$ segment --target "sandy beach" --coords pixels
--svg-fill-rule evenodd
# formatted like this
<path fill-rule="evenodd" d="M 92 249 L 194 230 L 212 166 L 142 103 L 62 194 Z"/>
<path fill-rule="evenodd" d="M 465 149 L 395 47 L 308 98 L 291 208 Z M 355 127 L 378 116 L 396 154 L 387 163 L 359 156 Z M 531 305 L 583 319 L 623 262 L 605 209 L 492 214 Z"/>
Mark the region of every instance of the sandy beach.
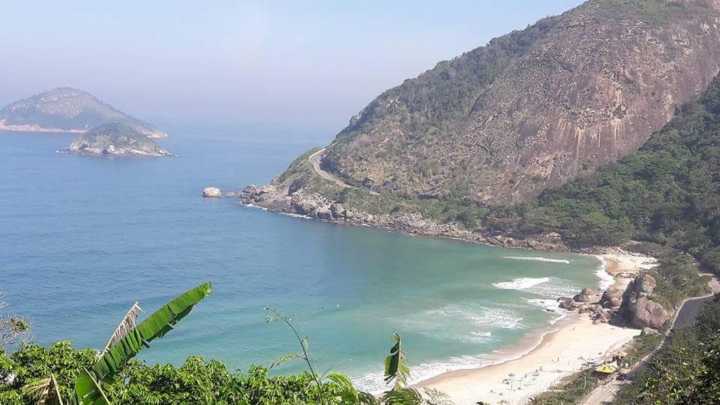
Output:
<path fill-rule="evenodd" d="M 528 338 L 524 345 L 515 349 L 517 355 L 511 356 L 512 348 L 507 357 L 513 359 L 501 363 L 476 369 L 462 370 L 445 373 L 417 384 L 418 387 L 435 389 L 444 393 L 457 405 L 476 404 L 479 400 L 491 404 L 523 404 L 528 402 L 532 397 L 549 389 L 563 378 L 583 369 L 591 363 L 597 363 L 608 360 L 635 336 L 642 332 L 637 329 L 617 327 L 604 323 L 594 324 L 587 315 L 573 312 L 553 326 L 553 330 Z M 632 277 L 641 270 L 650 268 L 656 264 L 654 258 L 625 252 L 619 249 L 612 249 L 596 256 L 605 264 L 606 271 L 616 279 L 613 288 L 624 288 Z"/>

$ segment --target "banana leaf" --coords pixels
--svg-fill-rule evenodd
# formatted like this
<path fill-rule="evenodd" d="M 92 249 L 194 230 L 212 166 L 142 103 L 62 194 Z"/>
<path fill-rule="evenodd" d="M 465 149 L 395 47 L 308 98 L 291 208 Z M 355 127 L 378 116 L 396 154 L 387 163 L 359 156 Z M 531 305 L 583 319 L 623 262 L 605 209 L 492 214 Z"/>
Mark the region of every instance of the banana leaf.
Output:
<path fill-rule="evenodd" d="M 75 403 L 83 405 L 109 405 L 110 403 L 105 394 L 98 383 L 86 369 L 83 369 L 75 380 Z"/>
<path fill-rule="evenodd" d="M 98 358 L 102 357 L 107 351 L 112 346 L 128 334 L 128 332 L 136 327 L 136 321 L 139 315 L 142 310 L 137 302 L 135 302 L 123 318 L 107 342 L 102 352 L 98 353 Z"/>
<path fill-rule="evenodd" d="M 409 375 L 409 368 L 405 361 L 405 356 L 401 344 L 401 338 L 396 332 L 393 337 L 395 342 L 391 349 L 389 354 L 385 359 L 384 379 L 386 384 L 391 383 L 394 379 L 396 388 L 404 387 L 405 384 Z"/>
<path fill-rule="evenodd" d="M 173 329 L 174 325 L 188 314 L 194 306 L 211 293 L 212 287 L 210 283 L 204 283 L 190 290 L 177 297 L 159 309 L 131 330 L 121 339 L 110 347 L 98 360 L 92 369 L 92 373 L 98 381 L 106 381 L 117 373 L 132 358 L 144 347 L 149 347 L 149 342 L 164 335 Z"/>

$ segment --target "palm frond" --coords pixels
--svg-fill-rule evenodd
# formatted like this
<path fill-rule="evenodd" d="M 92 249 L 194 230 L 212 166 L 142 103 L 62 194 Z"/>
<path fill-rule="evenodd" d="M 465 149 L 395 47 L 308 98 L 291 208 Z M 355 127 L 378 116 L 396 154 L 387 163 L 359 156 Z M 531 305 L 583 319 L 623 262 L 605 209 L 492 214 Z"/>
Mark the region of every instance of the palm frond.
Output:
<path fill-rule="evenodd" d="M 355 405 L 376 405 L 380 403 L 378 401 L 373 395 L 357 390 L 349 378 L 343 374 L 335 373 L 330 373 L 326 378 L 337 388 L 342 404 Z"/>
<path fill-rule="evenodd" d="M 62 399 L 56 379 L 51 373 L 50 377 L 34 380 L 22 387 L 23 394 L 33 400 L 36 405 L 63 405 Z"/>
<path fill-rule="evenodd" d="M 120 322 L 107 342 L 103 350 L 98 354 L 98 358 L 103 356 L 109 349 L 112 346 L 127 335 L 130 331 L 136 327 L 136 321 L 142 310 L 138 303 L 135 302 Z"/>
<path fill-rule="evenodd" d="M 387 405 L 417 405 L 422 404 L 423 400 L 421 393 L 417 390 L 412 388 L 396 388 L 386 392 L 383 396 L 383 403 Z"/>

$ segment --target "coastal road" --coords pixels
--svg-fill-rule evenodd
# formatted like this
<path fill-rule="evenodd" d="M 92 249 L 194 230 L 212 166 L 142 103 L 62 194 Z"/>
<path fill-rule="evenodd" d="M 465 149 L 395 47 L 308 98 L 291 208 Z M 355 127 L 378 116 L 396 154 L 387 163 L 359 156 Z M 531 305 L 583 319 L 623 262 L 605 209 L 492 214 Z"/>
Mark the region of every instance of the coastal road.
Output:
<path fill-rule="evenodd" d="M 315 172 L 322 178 L 326 180 L 334 183 L 342 188 L 357 188 L 345 182 L 333 174 L 326 171 L 322 169 L 321 164 L 322 159 L 326 150 L 324 147 L 308 157 L 308 161 L 312 166 Z M 378 195 L 378 193 L 370 190 L 364 189 L 373 195 Z"/>

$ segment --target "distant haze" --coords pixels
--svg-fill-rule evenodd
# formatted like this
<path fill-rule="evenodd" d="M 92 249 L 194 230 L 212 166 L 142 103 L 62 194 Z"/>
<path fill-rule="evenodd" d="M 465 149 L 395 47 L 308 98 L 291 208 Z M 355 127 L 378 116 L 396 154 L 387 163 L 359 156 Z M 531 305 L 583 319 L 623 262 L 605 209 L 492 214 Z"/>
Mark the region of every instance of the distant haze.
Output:
<path fill-rule="evenodd" d="M 381 92 L 432 67 L 440 60 L 448 59 L 485 43 L 491 38 L 525 26 L 545 16 L 554 15 L 580 4 L 581 0 L 437 1 L 353 1 L 264 2 L 218 1 L 134 1 L 115 2 L 49 1 L 5 1 L 0 18 L 0 47 L 4 56 L 0 68 L 0 105 L 58 86 L 71 86 L 84 89 L 124 111 L 150 121 L 218 125 L 267 124 L 325 131 L 328 139 L 347 124 L 347 120 Z"/>

